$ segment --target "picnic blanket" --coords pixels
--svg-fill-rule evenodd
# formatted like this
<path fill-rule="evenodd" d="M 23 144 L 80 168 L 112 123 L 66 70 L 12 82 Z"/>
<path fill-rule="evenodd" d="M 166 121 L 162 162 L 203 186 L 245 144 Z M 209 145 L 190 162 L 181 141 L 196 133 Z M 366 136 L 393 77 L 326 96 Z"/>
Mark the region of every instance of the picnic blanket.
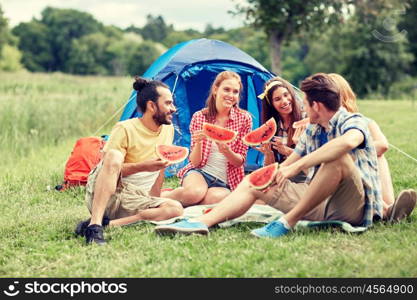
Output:
<path fill-rule="evenodd" d="M 219 223 L 218 226 L 223 228 L 232 226 L 240 223 L 249 222 L 268 223 L 281 217 L 284 213 L 268 205 L 264 205 L 254 204 L 246 213 L 239 217 L 234 219 Z M 296 225 L 294 229 L 297 230 L 309 228 L 325 228 L 334 227 L 350 233 L 360 233 L 366 231 L 367 227 L 356 227 L 344 221 L 314 221 L 300 220 Z M 197 217 L 203 215 L 205 211 L 217 205 L 197 205 L 185 208 L 182 216 L 162 221 L 152 221 L 150 222 L 156 225 L 173 223 L 178 220 Z"/>

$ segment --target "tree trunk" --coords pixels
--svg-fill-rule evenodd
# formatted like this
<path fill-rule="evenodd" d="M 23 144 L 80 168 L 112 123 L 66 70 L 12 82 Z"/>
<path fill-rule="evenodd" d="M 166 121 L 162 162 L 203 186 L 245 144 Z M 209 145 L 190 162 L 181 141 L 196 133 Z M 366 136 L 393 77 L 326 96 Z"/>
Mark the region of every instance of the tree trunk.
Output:
<path fill-rule="evenodd" d="M 281 47 L 283 40 L 283 34 L 277 31 L 273 31 L 269 33 L 269 35 L 270 55 L 272 72 L 278 75 L 281 75 L 282 70 L 281 69 Z"/>

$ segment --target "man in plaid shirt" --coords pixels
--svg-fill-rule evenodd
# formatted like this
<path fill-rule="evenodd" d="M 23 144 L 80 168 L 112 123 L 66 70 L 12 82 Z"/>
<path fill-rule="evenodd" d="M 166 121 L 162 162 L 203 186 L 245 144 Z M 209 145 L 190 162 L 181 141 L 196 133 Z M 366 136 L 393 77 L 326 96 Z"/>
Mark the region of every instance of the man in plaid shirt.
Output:
<path fill-rule="evenodd" d="M 378 175 L 376 152 L 368 128 L 367 120 L 361 115 L 348 113 L 342 108 L 337 87 L 327 74 L 319 73 L 308 78 L 302 82 L 301 89 L 305 94 L 304 105 L 311 123 L 301 137 L 294 152 L 281 165 L 276 178 L 276 184 L 266 192 L 258 191 L 251 187 L 246 179 L 238 187 L 238 188 L 209 213 L 195 219 L 156 228 L 157 232 L 171 232 L 208 234 L 208 227 L 228 219 L 236 218 L 247 211 L 257 198 L 286 213 L 283 217 L 251 232 L 254 236 L 276 238 L 287 234 L 300 219 L 315 220 L 341 220 L 355 225 L 370 226 L 374 218 L 382 218 L 382 205 L 381 186 Z M 308 178 L 306 183 L 295 183 L 288 180 L 303 170 L 308 170 Z M 406 198 L 415 196 L 415 194 L 404 194 Z"/>

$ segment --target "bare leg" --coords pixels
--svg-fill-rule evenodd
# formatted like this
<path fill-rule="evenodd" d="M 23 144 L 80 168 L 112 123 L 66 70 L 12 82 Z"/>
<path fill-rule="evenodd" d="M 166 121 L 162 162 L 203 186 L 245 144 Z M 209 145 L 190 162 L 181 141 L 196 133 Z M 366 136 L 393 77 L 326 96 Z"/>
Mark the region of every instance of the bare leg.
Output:
<path fill-rule="evenodd" d="M 102 169 L 101 169 L 99 174 L 98 174 L 94 189 L 94 193 L 91 212 L 91 218 L 90 225 L 95 224 L 101 225 L 105 210 L 108 202 L 111 196 L 115 193 L 118 179 L 122 166 L 124 159 L 122 153 L 116 150 L 109 150 L 105 155 Z"/>
<path fill-rule="evenodd" d="M 213 187 L 208 189 L 207 193 L 204 198 L 199 204 L 205 205 L 218 203 L 228 196 L 230 194 L 230 190 L 220 187 Z"/>
<path fill-rule="evenodd" d="M 389 207 L 393 204 L 395 199 L 394 194 L 393 186 L 392 182 L 388 163 L 384 155 L 378 157 L 378 165 L 381 183 L 382 185 L 382 194 L 384 205 L 384 216 L 385 216 L 387 212 Z"/>
<path fill-rule="evenodd" d="M 205 180 L 201 174 L 197 172 L 192 172 L 185 177 L 183 181 L 182 186 L 177 188 L 172 191 L 169 191 L 161 193 L 161 197 L 166 198 L 174 199 L 180 201 L 184 207 L 198 204 L 203 200 L 207 192 L 208 188 L 207 184 Z"/>
<path fill-rule="evenodd" d="M 159 207 L 146 209 L 140 211 L 136 214 L 131 216 L 115 219 L 110 221 L 109 226 L 119 226 L 126 225 L 137 222 L 142 220 L 146 220 L 157 221 L 165 220 L 179 216 L 183 215 L 183 210 L 182 206 L 178 201 L 172 200 L 167 200 L 166 202 L 162 203 Z"/>
<path fill-rule="evenodd" d="M 213 225 L 217 224 L 223 221 L 233 219 L 238 217 L 242 215 L 252 206 L 256 199 L 265 196 L 262 192 L 257 191 L 250 187 L 246 179 L 244 179 L 235 190 L 231 193 L 215 207 L 210 212 L 199 217 L 194 220 L 204 223 L 209 227 Z"/>
<path fill-rule="evenodd" d="M 296 206 L 287 213 L 284 217 L 290 226 L 292 227 L 310 211 L 335 192 L 343 179 L 351 175 L 355 170 L 355 166 L 351 157 L 347 153 L 340 158 L 331 162 L 325 163 L 322 164 L 317 173 L 309 185 L 305 193 Z"/>

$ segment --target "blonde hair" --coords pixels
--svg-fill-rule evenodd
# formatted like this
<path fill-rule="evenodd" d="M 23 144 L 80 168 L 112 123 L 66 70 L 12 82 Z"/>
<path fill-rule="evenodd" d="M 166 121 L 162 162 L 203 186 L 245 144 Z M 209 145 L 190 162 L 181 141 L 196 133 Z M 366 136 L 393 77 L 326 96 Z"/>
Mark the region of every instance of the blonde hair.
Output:
<path fill-rule="evenodd" d="M 334 82 L 339 90 L 340 99 L 341 101 L 341 105 L 346 108 L 346 110 L 353 113 L 359 111 L 358 108 L 356 101 L 356 96 L 348 82 L 340 75 L 335 73 L 332 73 L 328 74 L 330 77 Z"/>
<path fill-rule="evenodd" d="M 239 97 L 240 97 L 243 86 L 241 81 L 241 77 L 236 72 L 230 71 L 223 71 L 217 75 L 210 89 L 210 92 L 208 97 L 206 101 L 206 109 L 202 112 L 206 115 L 208 119 L 215 119 L 217 114 L 216 103 L 216 96 L 214 90 L 219 87 L 224 80 L 231 79 L 235 79 L 238 81 L 240 88 L 239 93 Z M 238 106 L 236 102 L 235 107 Z"/>

